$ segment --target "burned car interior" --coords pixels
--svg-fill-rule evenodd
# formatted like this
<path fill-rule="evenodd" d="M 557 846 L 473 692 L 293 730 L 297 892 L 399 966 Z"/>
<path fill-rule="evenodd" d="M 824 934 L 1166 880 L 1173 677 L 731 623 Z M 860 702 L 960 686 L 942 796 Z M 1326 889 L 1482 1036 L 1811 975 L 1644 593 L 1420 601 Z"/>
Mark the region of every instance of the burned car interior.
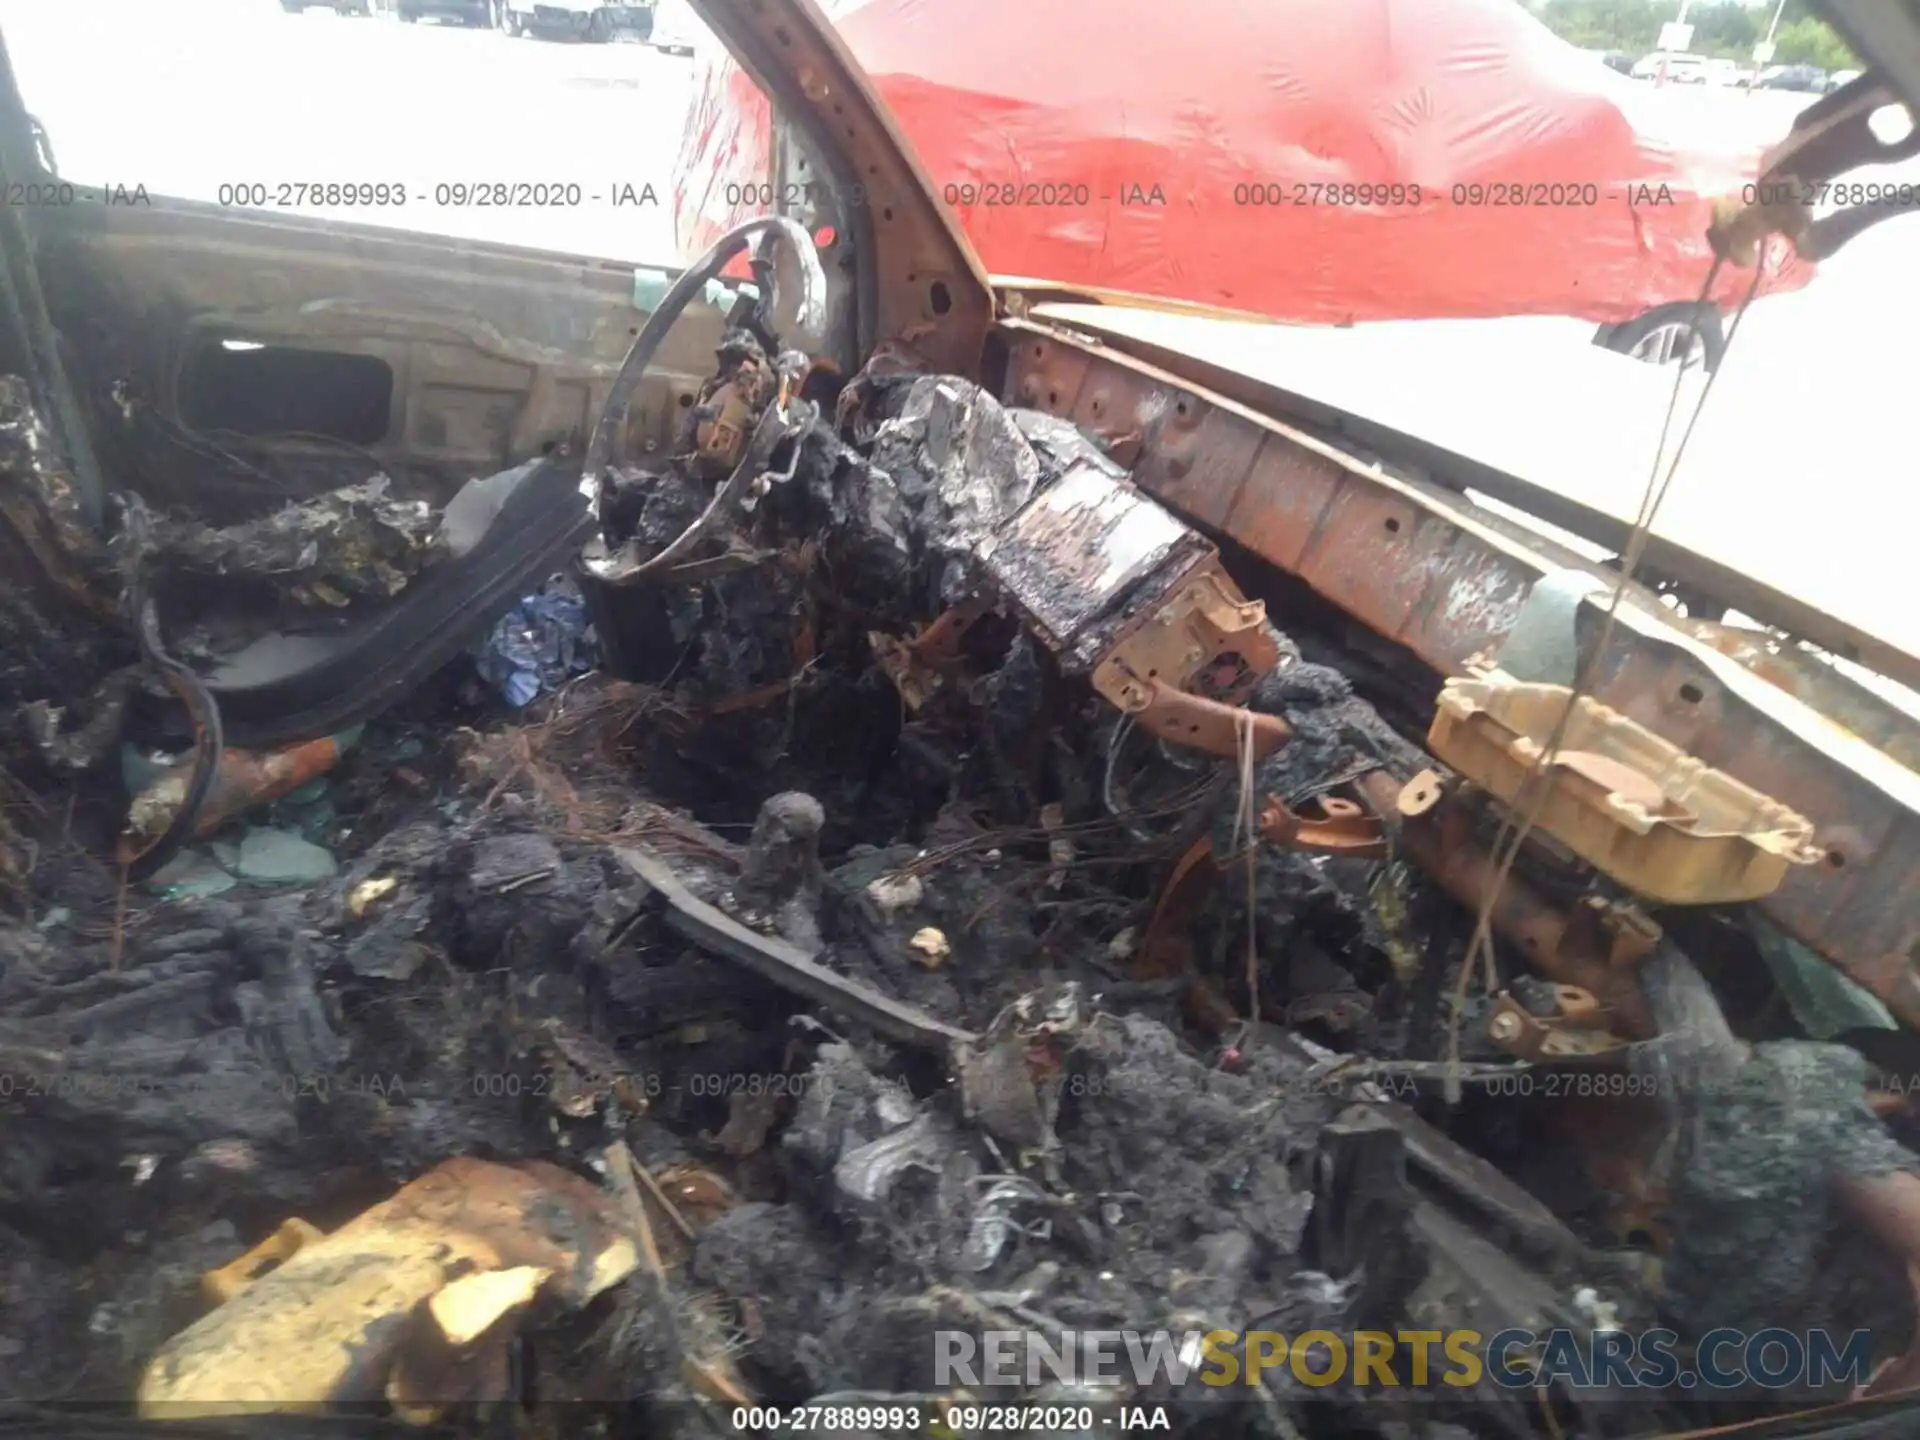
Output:
<path fill-rule="evenodd" d="M 1533 1354 L 1526 1382 L 1324 1389 L 1282 1365 L 1231 1397 L 1041 1380 L 998 1397 L 1098 1408 L 1154 1403 L 1189 1434 L 1443 1436 L 1909 1433 L 1920 1376 L 1920 722 L 1882 686 L 1920 665 L 1777 592 L 1599 526 L 1606 564 L 1555 537 L 1584 521 L 1540 495 L 1538 529 L 1483 505 L 1416 439 L 1348 434 L 1249 381 L 1047 319 L 1042 293 L 995 290 L 828 25 L 807 0 L 695 0 L 775 104 L 775 163 L 819 208 L 753 219 L 673 276 L 594 259 L 172 200 L 0 212 L 0 1277 L 0 1420 L 53 1434 L 129 1426 L 282 1435 L 329 1405 L 396 1432 L 735 1434 L 739 1406 L 940 1404 L 927 1364 L 937 1331 L 1579 1331 L 1872 1331 L 1866 1384 L 1690 1394 L 1566 1382 Z M 1873 112 L 1920 102 L 1920 10 L 1833 0 L 1828 12 L 1875 68 L 1804 113 L 1769 172 L 1808 183 L 1920 150 L 1873 137 Z M 597 656 L 502 702 L 472 683 L 476 641 L 531 595 L 576 608 Z M 1824 256 L 1879 217 L 1728 205 L 1715 244 L 1737 266 L 1771 235 Z M 50 176 L 52 157 L 8 73 L 0 103 L 5 180 Z M 324 806 L 304 840 L 255 820 Z"/>

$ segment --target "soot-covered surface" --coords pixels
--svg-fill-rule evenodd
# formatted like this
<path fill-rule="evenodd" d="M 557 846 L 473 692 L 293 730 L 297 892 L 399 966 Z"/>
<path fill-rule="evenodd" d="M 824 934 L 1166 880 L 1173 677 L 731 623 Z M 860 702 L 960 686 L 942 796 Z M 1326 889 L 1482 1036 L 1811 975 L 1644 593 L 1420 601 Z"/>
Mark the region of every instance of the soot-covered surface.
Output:
<path fill-rule="evenodd" d="M 296 1216 L 330 1230 L 452 1156 L 554 1161 L 617 1188 L 629 1152 L 651 1185 L 635 1202 L 661 1256 L 581 1314 L 533 1313 L 514 1352 L 508 1411 L 447 1421 L 509 1433 L 713 1433 L 740 1397 L 782 1405 L 838 1395 L 935 1403 L 937 1333 L 1392 1328 L 1415 1315 L 1484 1329 L 1666 1313 L 1687 1336 L 1716 1324 L 1852 1323 L 1860 1294 L 1815 1278 L 1874 1266 L 1875 1242 L 1836 1221 L 1831 1178 L 1914 1169 L 1914 1159 L 1865 1105 L 1866 1064 L 1854 1049 L 1783 1040 L 1747 1048 L 1655 1116 L 1674 1229 L 1663 1288 L 1647 1283 L 1632 1246 L 1590 1224 L 1605 1187 L 1574 1159 L 1552 1194 L 1568 1225 L 1472 1152 L 1519 1164 L 1560 1141 L 1535 1106 L 1443 1105 L 1437 1076 L 1468 920 L 1400 863 L 1263 853 L 1232 865 L 1172 949 L 1146 953 L 1158 886 L 1195 839 L 1234 851 L 1237 769 L 1145 744 L 1004 616 L 968 634 L 966 683 L 912 710 L 875 662 L 875 632 L 900 636 L 967 591 L 993 528 L 1073 464 L 1115 468 L 1086 437 L 949 376 L 876 379 L 845 429 L 806 436 L 790 480 L 736 538 L 776 557 L 665 596 L 659 615 L 681 660 L 655 683 L 588 677 L 513 719 L 427 689 L 328 775 L 337 875 L 301 888 L 155 896 L 100 863 L 105 745 L 55 747 L 9 730 L 0 972 L 0 1400 L 127 1403 L 155 1350 L 207 1310 L 200 1281 Z M 1508 1392 L 1428 1397 L 1335 1396 L 1282 1371 L 1251 1391 L 1076 1386 L 1045 1378 L 974 1398 L 1150 1403 L 1193 1434 L 1514 1435 L 1541 1422 Z M 1341 673 L 1282 639 L 1283 662 L 1252 703 L 1286 719 L 1296 739 L 1252 774 L 1255 791 L 1297 805 L 1380 768 L 1404 779 L 1426 763 Z M 131 663 L 124 631 L 65 612 L 87 672 L 56 676 L 19 603 L 0 615 L 4 699 L 84 706 Z M 634 473 L 609 490 L 609 526 L 665 542 L 705 503 L 700 482 Z M 342 504 L 415 558 L 418 515 L 357 491 L 312 501 L 315 525 Z M 315 578 L 356 565 L 347 549 L 302 547 L 287 516 L 252 522 Z M 664 902 L 622 851 L 664 858 L 700 915 Z M 779 970 L 786 954 L 809 957 L 846 988 L 826 1001 Z M 1587 1399 L 1558 1413 L 1558 1434 L 1624 1433 Z M 236 531 L 180 530 L 173 539 L 219 568 Z M 923 1020 L 909 1041 L 873 1021 L 874 995 Z"/>

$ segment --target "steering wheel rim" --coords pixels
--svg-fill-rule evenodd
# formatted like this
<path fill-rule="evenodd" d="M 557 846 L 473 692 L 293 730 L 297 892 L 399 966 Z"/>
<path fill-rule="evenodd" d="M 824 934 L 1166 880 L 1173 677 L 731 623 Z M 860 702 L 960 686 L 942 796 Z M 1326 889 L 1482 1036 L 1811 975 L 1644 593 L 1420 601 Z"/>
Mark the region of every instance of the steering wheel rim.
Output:
<path fill-rule="evenodd" d="M 614 441 L 634 392 L 662 344 L 692 299 L 760 232 L 774 232 L 787 242 L 799 260 L 801 293 L 795 319 L 801 329 L 817 333 L 825 316 L 825 278 L 817 247 L 804 226 L 787 216 L 763 216 L 739 224 L 722 235 L 699 260 L 676 279 L 637 334 L 614 380 L 591 433 L 583 465 L 583 482 L 596 497 L 608 468 Z"/>

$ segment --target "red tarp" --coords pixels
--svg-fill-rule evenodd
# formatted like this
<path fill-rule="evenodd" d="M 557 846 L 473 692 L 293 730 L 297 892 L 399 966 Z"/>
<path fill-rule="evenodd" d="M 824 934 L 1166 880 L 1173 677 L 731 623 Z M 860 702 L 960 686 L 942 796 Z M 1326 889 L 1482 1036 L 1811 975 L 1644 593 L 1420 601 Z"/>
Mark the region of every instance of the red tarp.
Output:
<path fill-rule="evenodd" d="M 1704 238 L 1712 195 L 1737 193 L 1790 121 L 1769 95 L 1635 82 L 1555 37 L 1515 0 L 1112 0 L 1095 5 L 1008 0 L 853 0 L 827 8 L 992 273 L 1124 291 L 1308 323 L 1552 313 L 1614 323 L 1699 292 L 1711 258 Z M 687 257 L 699 254 L 726 225 L 766 209 L 745 186 L 769 178 L 766 101 L 721 51 L 704 64 L 683 138 L 676 190 L 676 232 Z M 1762 292 L 1804 285 L 1812 270 L 1776 248 Z M 1716 299 L 1736 302 L 1750 275 L 1726 268 Z"/>

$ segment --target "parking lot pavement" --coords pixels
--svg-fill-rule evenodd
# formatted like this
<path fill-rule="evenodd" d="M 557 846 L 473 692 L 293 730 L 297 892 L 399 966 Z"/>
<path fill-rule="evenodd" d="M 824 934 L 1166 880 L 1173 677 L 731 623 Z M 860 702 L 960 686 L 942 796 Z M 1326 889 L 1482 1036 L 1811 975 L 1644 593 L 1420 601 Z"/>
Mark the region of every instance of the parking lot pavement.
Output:
<path fill-rule="evenodd" d="M 399 207 L 295 206 L 302 213 L 656 264 L 672 262 L 671 176 L 693 63 L 640 45 L 555 43 L 442 24 L 338 16 L 323 9 L 287 15 L 275 0 L 91 0 L 87 5 L 0 0 L 0 22 L 27 105 L 47 128 L 62 172 L 76 181 L 114 183 L 215 202 L 225 186 L 344 182 L 406 185 L 407 203 Z M 524 182 L 544 204 L 479 205 L 494 182 Z M 301 199 L 297 189 L 272 203 Z"/>

